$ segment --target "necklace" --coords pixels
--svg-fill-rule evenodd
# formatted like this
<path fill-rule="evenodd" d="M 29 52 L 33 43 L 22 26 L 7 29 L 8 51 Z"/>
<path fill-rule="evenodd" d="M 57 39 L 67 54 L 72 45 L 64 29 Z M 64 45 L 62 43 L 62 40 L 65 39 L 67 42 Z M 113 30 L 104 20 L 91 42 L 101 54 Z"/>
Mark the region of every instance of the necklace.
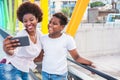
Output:
<path fill-rule="evenodd" d="M 36 34 L 32 36 L 30 36 L 31 41 L 35 44 L 37 40 L 37 35 Z"/>

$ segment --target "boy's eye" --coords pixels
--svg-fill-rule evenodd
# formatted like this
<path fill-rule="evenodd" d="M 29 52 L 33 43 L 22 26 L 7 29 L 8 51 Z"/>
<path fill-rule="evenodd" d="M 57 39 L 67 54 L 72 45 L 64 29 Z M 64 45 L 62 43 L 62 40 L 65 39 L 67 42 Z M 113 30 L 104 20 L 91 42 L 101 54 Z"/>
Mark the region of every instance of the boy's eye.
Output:
<path fill-rule="evenodd" d="M 53 25 L 59 25 L 55 22 L 52 22 Z"/>
<path fill-rule="evenodd" d="M 30 21 L 33 21 L 35 19 L 30 19 Z"/>
<path fill-rule="evenodd" d="M 53 25 L 57 25 L 57 23 L 53 23 Z"/>
<path fill-rule="evenodd" d="M 52 21 L 49 21 L 49 25 L 51 22 Z"/>
<path fill-rule="evenodd" d="M 28 21 L 24 20 L 22 21 L 25 23 Z"/>

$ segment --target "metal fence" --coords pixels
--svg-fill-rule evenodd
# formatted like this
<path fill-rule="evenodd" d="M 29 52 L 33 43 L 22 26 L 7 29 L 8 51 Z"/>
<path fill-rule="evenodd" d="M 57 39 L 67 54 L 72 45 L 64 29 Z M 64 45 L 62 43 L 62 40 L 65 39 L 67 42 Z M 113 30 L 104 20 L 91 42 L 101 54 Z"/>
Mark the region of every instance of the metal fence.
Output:
<path fill-rule="evenodd" d="M 99 71 L 94 69 L 90 67 L 76 62 L 69 58 L 67 58 L 67 60 L 75 64 L 77 64 L 77 65 L 82 67 L 92 72 L 93 72 L 98 75 L 108 80 L 117 80 L 117 79 L 111 76 Z M 75 74 L 70 71 L 69 71 L 68 75 L 68 79 L 71 80 L 84 80 L 84 79 L 80 77 L 81 76 Z M 30 74 L 33 80 L 39 80 L 35 74 L 30 70 Z M 4 31 L 1 29 L 0 28 L 0 33 L 4 38 L 8 35 L 10 34 L 8 34 Z M 88 80 L 90 80 L 89 78 Z"/>

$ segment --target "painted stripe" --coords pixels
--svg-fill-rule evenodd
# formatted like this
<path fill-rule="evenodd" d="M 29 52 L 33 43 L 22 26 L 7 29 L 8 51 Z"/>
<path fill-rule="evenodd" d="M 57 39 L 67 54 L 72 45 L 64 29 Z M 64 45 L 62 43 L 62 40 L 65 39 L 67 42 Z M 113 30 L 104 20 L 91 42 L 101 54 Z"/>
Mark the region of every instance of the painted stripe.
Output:
<path fill-rule="evenodd" d="M 12 11 L 12 0 L 8 0 L 9 6 L 9 24 L 8 28 L 9 26 L 8 30 L 9 29 L 11 34 L 13 34 L 13 24 L 12 20 L 13 22 Z"/>
<path fill-rule="evenodd" d="M 30 2 L 34 2 L 34 0 L 29 0 Z"/>
<path fill-rule="evenodd" d="M 9 23 L 8 10 L 7 0 L 3 0 L 4 5 L 4 9 L 5 17 L 4 15 L 5 21 L 5 27 L 4 27 L 6 31 Z"/>
<path fill-rule="evenodd" d="M 14 3 L 14 14 L 13 18 L 14 16 L 13 23 L 13 30 L 15 33 L 16 29 L 16 26 L 17 14 L 16 12 L 18 7 L 18 0 L 15 0 Z"/>
<path fill-rule="evenodd" d="M 2 0 L 1 5 L 2 17 L 2 26 L 4 29 L 5 25 L 5 20 L 4 15 L 5 17 L 4 10 L 3 1 Z"/>
<path fill-rule="evenodd" d="M 3 19 L 2 14 L 2 9 L 1 0 L 0 2 L 0 27 L 2 27 L 2 17 Z"/>
<path fill-rule="evenodd" d="M 69 35 L 74 36 L 77 30 L 79 25 L 80 25 L 81 20 L 88 5 L 89 1 L 90 0 L 78 0 L 75 7 L 72 15 L 71 18 L 70 22 L 68 24 L 66 31 L 66 33 L 71 34 Z"/>
<path fill-rule="evenodd" d="M 22 30 L 23 29 L 23 25 L 22 22 L 18 21 L 19 30 Z M 18 0 L 18 7 L 22 4 L 22 0 Z"/>
<path fill-rule="evenodd" d="M 40 0 L 40 5 L 43 12 L 43 19 L 41 23 L 41 31 L 44 33 L 42 34 L 47 34 L 48 32 L 48 2 L 50 1 L 46 0 Z"/>

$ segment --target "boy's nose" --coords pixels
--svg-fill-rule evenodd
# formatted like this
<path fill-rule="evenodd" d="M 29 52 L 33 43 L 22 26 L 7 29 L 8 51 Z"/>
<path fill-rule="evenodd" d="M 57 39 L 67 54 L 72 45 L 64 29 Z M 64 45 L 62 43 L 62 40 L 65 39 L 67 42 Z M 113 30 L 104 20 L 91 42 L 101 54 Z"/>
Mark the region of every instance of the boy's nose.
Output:
<path fill-rule="evenodd" d="M 48 27 L 52 27 L 52 23 L 51 25 L 49 22 Z"/>

